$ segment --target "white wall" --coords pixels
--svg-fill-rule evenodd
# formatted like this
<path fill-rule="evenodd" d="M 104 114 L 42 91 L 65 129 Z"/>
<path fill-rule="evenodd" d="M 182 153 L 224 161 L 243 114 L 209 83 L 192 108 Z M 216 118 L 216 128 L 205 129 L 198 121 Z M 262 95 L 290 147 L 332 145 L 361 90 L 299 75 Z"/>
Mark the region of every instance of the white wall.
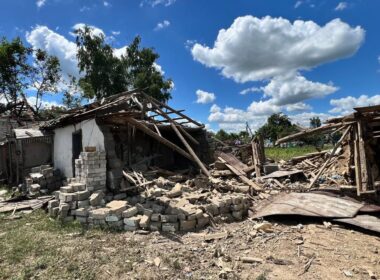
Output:
<path fill-rule="evenodd" d="M 54 167 L 60 169 L 63 174 L 67 177 L 72 177 L 73 173 L 72 166 L 72 135 L 75 131 L 82 130 L 82 147 L 91 146 L 95 146 L 97 149 L 97 151 L 104 151 L 104 136 L 99 127 L 96 123 L 94 119 L 90 119 L 77 124 L 55 129 L 54 142 Z"/>

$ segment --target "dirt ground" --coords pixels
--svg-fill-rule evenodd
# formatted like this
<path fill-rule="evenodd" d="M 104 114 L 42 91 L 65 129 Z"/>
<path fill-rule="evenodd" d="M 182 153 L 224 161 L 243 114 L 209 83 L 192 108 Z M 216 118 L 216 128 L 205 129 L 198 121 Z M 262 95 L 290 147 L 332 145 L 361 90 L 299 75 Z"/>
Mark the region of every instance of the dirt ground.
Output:
<path fill-rule="evenodd" d="M 44 211 L 38 211 L 15 220 L 7 220 L 3 218 L 0 222 L 0 279 L 261 279 L 369 279 L 380 276 L 380 237 L 368 233 L 334 225 L 330 228 L 324 226 L 322 220 L 288 219 L 286 224 L 281 224 L 279 219 L 269 221 L 272 227 L 266 232 L 261 232 L 254 229 L 255 224 L 261 222 L 247 219 L 243 222 L 219 225 L 215 228 L 210 227 L 201 231 L 182 234 L 139 233 L 125 232 L 120 233 L 97 230 L 84 230 L 77 224 L 62 225 L 55 221 L 48 219 Z M 227 237 L 206 241 L 204 236 L 210 234 L 227 232 Z M 250 257 L 251 264 L 243 262 L 244 257 Z"/>

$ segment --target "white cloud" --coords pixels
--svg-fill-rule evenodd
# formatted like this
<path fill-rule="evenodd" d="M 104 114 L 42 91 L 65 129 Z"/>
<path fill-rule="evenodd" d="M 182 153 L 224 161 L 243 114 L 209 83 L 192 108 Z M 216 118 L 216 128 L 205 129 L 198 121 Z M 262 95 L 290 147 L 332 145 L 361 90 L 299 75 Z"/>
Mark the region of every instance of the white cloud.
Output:
<path fill-rule="evenodd" d="M 37 7 L 40 8 L 46 4 L 46 0 L 37 0 L 36 3 Z"/>
<path fill-rule="evenodd" d="M 248 88 L 241 91 L 240 92 L 239 94 L 244 95 L 249 94 L 247 93 L 251 93 L 262 92 L 262 88 L 254 87 L 250 87 L 252 88 Z"/>
<path fill-rule="evenodd" d="M 162 74 L 160 75 L 164 75 L 165 73 L 165 72 L 162 68 L 162 66 L 158 64 L 155 62 L 154 61 L 153 65 L 156 70 L 160 73 Z"/>
<path fill-rule="evenodd" d="M 289 112 L 295 112 L 308 111 L 312 109 L 311 106 L 302 102 L 300 102 L 298 103 L 286 105 L 286 110 Z"/>
<path fill-rule="evenodd" d="M 335 11 L 340 11 L 344 10 L 348 7 L 348 3 L 346 2 L 341 2 L 335 7 Z"/>
<path fill-rule="evenodd" d="M 294 6 L 295 10 L 296 9 L 304 3 L 301 1 L 297 1 Z"/>
<path fill-rule="evenodd" d="M 96 36 L 102 36 L 106 37 L 105 34 L 105 32 L 101 29 L 95 26 L 91 25 L 87 25 L 92 30 L 92 34 Z M 86 25 L 87 24 L 82 23 L 78 23 L 73 26 L 72 27 L 73 30 L 84 30 L 84 28 Z M 69 34 L 74 37 L 76 37 L 75 33 L 74 32 L 70 32 Z"/>
<path fill-rule="evenodd" d="M 156 31 L 158 31 L 166 28 L 170 26 L 170 22 L 168 20 L 164 20 L 164 21 L 157 23 L 156 27 L 153 29 Z"/>
<path fill-rule="evenodd" d="M 111 31 L 112 35 L 116 36 L 121 34 L 121 32 L 119 31 Z"/>
<path fill-rule="evenodd" d="M 213 103 L 211 102 L 215 101 L 216 97 L 214 93 L 210 93 L 199 89 L 196 92 L 197 98 L 196 103 L 202 104 Z"/>
<path fill-rule="evenodd" d="M 29 32 L 27 32 L 26 37 L 27 42 L 34 48 L 37 49 L 38 48 L 46 51 L 49 55 L 53 55 L 57 57 L 60 61 L 61 70 L 63 74 L 68 74 L 79 78 L 79 73 L 77 57 L 77 48 L 75 42 L 69 40 L 63 36 L 53 31 L 46 26 L 36 26 Z M 126 52 L 127 46 L 124 46 L 118 49 L 114 49 L 114 56 L 120 57 Z M 94 34 L 104 34 L 103 30 L 94 26 L 91 26 L 95 29 Z M 75 24 L 73 28 L 83 28 L 84 24 L 83 23 Z"/>
<path fill-rule="evenodd" d="M 296 73 L 287 73 L 289 74 L 274 77 L 266 86 L 262 88 L 265 97 L 270 97 L 273 104 L 278 105 L 285 105 L 297 103 L 308 99 L 322 97 L 332 93 L 339 89 L 331 84 L 327 85 L 322 83 L 314 82 L 308 80 L 304 77 Z"/>
<path fill-rule="evenodd" d="M 91 7 L 85 6 L 84 6 L 80 8 L 80 12 L 85 12 L 91 10 Z"/>
<path fill-rule="evenodd" d="M 176 0 L 144 0 L 140 2 L 140 7 L 144 6 L 146 4 L 151 6 L 152 7 L 159 6 L 157 5 L 162 5 L 166 7 L 170 6 L 176 2 Z"/>
<path fill-rule="evenodd" d="M 356 97 L 348 96 L 343 98 L 337 99 L 330 99 L 330 104 L 335 107 L 329 111 L 331 113 L 345 115 L 352 113 L 354 111 L 353 108 L 358 107 L 368 106 L 375 105 L 379 105 L 380 103 L 380 95 L 374 95 L 370 97 L 370 96 L 366 95 L 362 95 L 358 97 Z"/>
<path fill-rule="evenodd" d="M 111 5 L 108 1 L 104 1 L 103 4 L 105 7 L 111 7 Z"/>
<path fill-rule="evenodd" d="M 51 30 L 45 26 L 35 26 L 31 32 L 27 32 L 26 37 L 27 42 L 35 49 L 41 49 L 46 51 L 49 55 L 53 55 L 59 58 L 61 66 L 62 72 L 78 77 L 79 73 L 77 65 L 76 50 L 76 45 L 74 42 L 70 41 L 63 36 Z"/>
<path fill-rule="evenodd" d="M 41 103 L 41 109 L 46 109 L 50 108 L 54 106 L 56 107 L 59 106 L 63 106 L 63 104 L 58 103 L 55 101 L 53 101 L 39 100 L 39 104 L 38 105 L 39 107 Z M 35 106 L 36 102 L 36 97 L 34 96 L 29 96 L 31 97 L 27 97 L 27 99 L 28 103 L 32 106 Z"/>
<path fill-rule="evenodd" d="M 190 39 L 186 40 L 185 44 L 184 44 L 186 49 L 190 49 L 195 45 L 193 44 L 197 43 L 197 40 L 188 40 Z"/>
<path fill-rule="evenodd" d="M 212 48 L 196 43 L 191 50 L 194 59 L 209 67 L 220 69 L 223 76 L 233 79 L 237 82 L 244 82 L 268 79 L 278 75 L 283 75 L 291 71 L 297 71 L 305 69 L 310 69 L 321 64 L 353 55 L 364 41 L 365 31 L 359 26 L 353 28 L 339 19 L 335 19 L 329 22 L 324 26 L 320 26 L 312 21 L 297 20 L 292 23 L 286 19 L 267 16 L 263 18 L 250 16 L 238 17 L 228 29 L 221 29 Z"/>

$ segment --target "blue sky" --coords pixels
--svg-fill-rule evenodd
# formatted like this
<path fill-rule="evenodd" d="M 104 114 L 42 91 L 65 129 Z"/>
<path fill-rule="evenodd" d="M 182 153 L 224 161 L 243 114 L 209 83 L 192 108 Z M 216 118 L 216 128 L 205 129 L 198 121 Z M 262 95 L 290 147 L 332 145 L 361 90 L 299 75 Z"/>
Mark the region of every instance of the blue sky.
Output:
<path fill-rule="evenodd" d="M 307 126 L 311 116 L 319 116 L 323 119 L 349 113 L 352 107 L 380 103 L 380 57 L 379 17 L 380 1 L 375 0 L 329 1 L 303 0 L 299 1 L 277 0 L 192 1 L 188 0 L 132 0 L 128 1 L 104 0 L 3 0 L 0 12 L 0 34 L 9 38 L 19 36 L 28 44 L 45 50 L 61 59 L 62 70 L 76 74 L 74 37 L 70 33 L 75 25 L 86 24 L 96 27 L 98 32 L 103 32 L 115 49 L 122 50 L 137 35 L 142 36 L 142 46 L 154 47 L 160 55 L 158 63 L 166 77 L 172 78 L 175 86 L 172 92 L 173 98 L 169 104 L 179 109 L 186 109 L 188 114 L 214 130 L 222 128 L 232 131 L 244 129 L 246 120 L 254 130 L 262 125 L 272 112 L 285 112 L 296 122 Z M 46 101 L 60 103 L 60 96 L 47 96 Z"/>

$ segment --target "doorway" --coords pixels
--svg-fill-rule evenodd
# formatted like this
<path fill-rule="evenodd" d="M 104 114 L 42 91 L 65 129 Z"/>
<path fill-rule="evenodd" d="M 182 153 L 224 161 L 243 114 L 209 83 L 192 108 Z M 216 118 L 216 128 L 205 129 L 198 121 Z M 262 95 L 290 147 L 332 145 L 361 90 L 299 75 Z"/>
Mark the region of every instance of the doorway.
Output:
<path fill-rule="evenodd" d="M 72 135 L 72 169 L 73 177 L 75 177 L 75 159 L 78 159 L 80 154 L 82 150 L 82 130 L 77 130 L 79 131 L 75 131 Z"/>

